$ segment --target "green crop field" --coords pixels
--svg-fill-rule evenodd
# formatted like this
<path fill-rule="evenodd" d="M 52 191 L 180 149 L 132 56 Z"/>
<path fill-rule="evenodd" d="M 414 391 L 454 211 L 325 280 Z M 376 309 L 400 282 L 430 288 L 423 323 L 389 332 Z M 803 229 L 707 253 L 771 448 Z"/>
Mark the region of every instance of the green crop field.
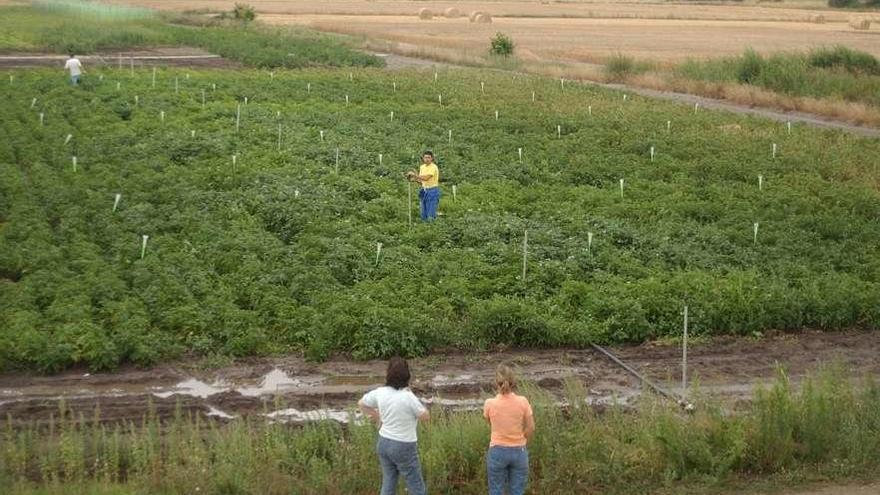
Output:
<path fill-rule="evenodd" d="M 682 306 L 689 305 L 693 333 L 757 334 L 772 329 L 875 327 L 880 323 L 880 141 L 664 103 L 568 82 L 471 70 L 388 72 L 377 69 L 311 69 L 296 72 L 159 70 L 154 83 L 150 70 L 86 70 L 84 85 L 71 88 L 60 69 L 6 73 L 0 85 L 0 295 L 0 367 L 53 371 L 79 363 L 104 370 L 125 362 L 146 364 L 184 354 L 245 356 L 301 350 L 317 360 L 339 350 L 358 358 L 423 354 L 439 347 L 578 346 L 593 342 L 641 341 L 680 332 Z M 438 156 L 443 194 L 437 223 L 420 224 L 416 196 L 402 176 L 428 147 Z M 525 277 L 523 267 L 525 232 L 528 238 Z"/>

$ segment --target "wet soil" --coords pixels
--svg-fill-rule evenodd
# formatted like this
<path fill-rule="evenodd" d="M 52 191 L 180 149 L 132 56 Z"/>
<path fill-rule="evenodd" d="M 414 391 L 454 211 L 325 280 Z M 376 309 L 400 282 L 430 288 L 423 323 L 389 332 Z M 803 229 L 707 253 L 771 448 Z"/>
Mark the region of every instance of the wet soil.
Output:
<path fill-rule="evenodd" d="M 64 406 L 91 418 L 98 408 L 101 421 L 112 422 L 142 418 L 151 408 L 159 418 L 173 417 L 175 410 L 224 419 L 242 416 L 260 415 L 279 420 L 299 422 L 322 418 L 346 422 L 359 396 L 383 382 L 385 360 L 358 362 L 339 357 L 323 363 L 310 363 L 299 356 L 253 359 L 212 370 L 200 369 L 187 362 L 146 369 L 127 368 L 114 373 L 91 373 L 77 369 L 50 377 L 18 373 L 0 375 L 0 417 L 11 416 L 15 422 L 46 422 Z M 640 381 L 594 349 L 507 350 L 469 353 L 442 353 L 412 360 L 412 389 L 423 401 L 448 409 L 477 409 L 492 392 L 493 370 L 501 361 L 515 363 L 522 378 L 536 384 L 565 404 L 568 388 L 581 389 L 587 403 L 600 408 L 610 404 L 630 405 L 646 390 Z M 840 363 L 856 377 L 880 374 L 880 333 L 862 332 L 825 333 L 805 330 L 796 334 L 781 334 L 759 339 L 725 337 L 702 341 L 690 347 L 688 365 L 691 397 L 712 396 L 735 408 L 749 400 L 756 388 L 771 382 L 781 366 L 795 383 L 825 363 Z M 651 343 L 609 348 L 615 355 L 659 386 L 675 394 L 681 394 L 681 348 L 675 344 Z"/>

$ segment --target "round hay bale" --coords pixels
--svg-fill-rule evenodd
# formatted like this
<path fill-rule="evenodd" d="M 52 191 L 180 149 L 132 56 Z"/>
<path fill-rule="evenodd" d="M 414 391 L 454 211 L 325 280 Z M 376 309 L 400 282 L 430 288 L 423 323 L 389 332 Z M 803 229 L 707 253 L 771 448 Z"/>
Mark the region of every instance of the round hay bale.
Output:
<path fill-rule="evenodd" d="M 488 13 L 481 13 L 476 17 L 474 22 L 484 24 L 492 23 L 492 18 L 490 14 Z"/>
<path fill-rule="evenodd" d="M 871 22 L 870 19 L 864 18 L 850 18 L 849 23 L 850 27 L 856 30 L 869 30 Z"/>
<path fill-rule="evenodd" d="M 433 17 L 433 12 L 429 9 L 427 8 L 423 8 L 419 10 L 418 15 L 419 19 L 424 20 L 431 20 Z"/>
<path fill-rule="evenodd" d="M 447 18 L 452 19 L 456 19 L 460 17 L 461 13 L 458 9 L 454 7 L 450 7 L 445 10 L 444 15 Z"/>
<path fill-rule="evenodd" d="M 475 22 L 477 16 L 483 13 L 482 11 L 477 10 L 471 12 L 468 17 L 470 22 Z"/>

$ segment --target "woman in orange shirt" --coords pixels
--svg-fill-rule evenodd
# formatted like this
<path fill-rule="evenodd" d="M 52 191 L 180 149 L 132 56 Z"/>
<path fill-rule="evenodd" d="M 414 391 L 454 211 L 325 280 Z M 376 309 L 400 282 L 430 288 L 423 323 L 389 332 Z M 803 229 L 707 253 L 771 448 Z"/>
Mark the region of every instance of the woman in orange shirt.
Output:
<path fill-rule="evenodd" d="M 511 367 L 502 364 L 496 370 L 495 378 L 498 393 L 495 397 L 486 400 L 484 406 L 484 416 L 491 425 L 490 447 L 487 456 L 487 467 L 489 495 L 502 495 L 505 491 L 510 495 L 524 495 L 528 477 L 528 459 L 527 442 L 536 429 L 531 407 L 527 399 L 514 393 L 515 385 L 515 377 Z"/>

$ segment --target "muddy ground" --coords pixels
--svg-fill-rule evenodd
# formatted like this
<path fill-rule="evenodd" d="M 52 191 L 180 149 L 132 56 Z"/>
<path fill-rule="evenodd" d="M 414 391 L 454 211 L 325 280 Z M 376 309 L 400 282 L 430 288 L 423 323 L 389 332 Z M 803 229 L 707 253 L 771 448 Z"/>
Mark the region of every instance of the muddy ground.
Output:
<path fill-rule="evenodd" d="M 322 363 L 310 363 L 299 356 L 253 359 L 217 369 L 203 370 L 188 361 L 149 369 L 126 368 L 114 373 L 89 373 L 85 370 L 74 370 L 48 377 L 17 373 L 0 375 L 0 418 L 9 415 L 17 422 L 44 422 L 58 413 L 61 402 L 90 418 L 98 407 L 103 421 L 140 419 L 152 406 L 159 417 L 170 417 L 179 403 L 182 410 L 220 419 L 261 414 L 277 420 L 299 422 L 325 417 L 345 422 L 357 399 L 368 390 L 383 383 L 385 362 L 380 360 L 361 362 L 338 358 Z M 424 402 L 451 409 L 477 409 L 491 392 L 494 367 L 500 362 L 513 362 L 522 377 L 551 393 L 563 404 L 566 399 L 565 389 L 573 383 L 582 385 L 588 403 L 601 408 L 613 403 L 630 405 L 646 390 L 640 381 L 594 349 L 555 349 L 551 350 L 497 350 L 490 352 L 444 353 L 411 360 L 414 377 L 411 387 Z M 840 362 L 856 377 L 880 374 L 880 333 L 860 332 L 828 333 L 809 331 L 754 339 L 727 337 L 700 342 L 689 349 L 689 380 L 701 391 L 735 408 L 749 400 L 755 389 L 773 380 L 778 366 L 784 367 L 795 383 L 824 363 Z M 609 347 L 614 354 L 663 388 L 675 394 L 680 394 L 681 350 L 677 345 L 652 343 L 636 346 Z"/>

